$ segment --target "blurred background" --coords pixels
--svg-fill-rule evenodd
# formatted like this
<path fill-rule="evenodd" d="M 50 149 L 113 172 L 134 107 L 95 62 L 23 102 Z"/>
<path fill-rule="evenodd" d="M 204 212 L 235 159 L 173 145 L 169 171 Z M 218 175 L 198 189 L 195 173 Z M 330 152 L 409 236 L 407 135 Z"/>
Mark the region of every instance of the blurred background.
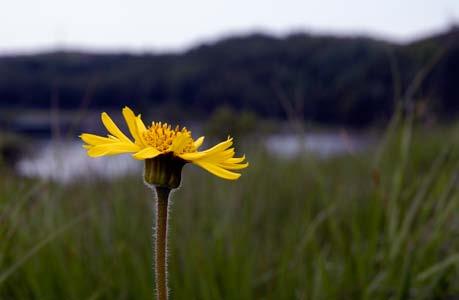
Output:
<path fill-rule="evenodd" d="M 153 200 L 141 183 L 142 164 L 127 156 L 93 159 L 87 157 L 78 136 L 82 131 L 106 135 L 99 114 L 106 110 L 124 130 L 121 109 L 127 104 L 147 122 L 160 121 L 187 126 L 195 137 L 206 135 L 205 148 L 230 135 L 236 138 L 237 153 L 246 154 L 251 164 L 238 182 L 223 182 L 187 165 L 182 188 L 176 195 L 172 212 L 170 264 L 172 299 L 454 299 L 459 296 L 459 242 L 457 174 L 459 159 L 459 3 L 455 0 L 418 0 L 369 2 L 361 0 L 285 1 L 128 1 L 18 1 L 4 3 L 0 12 L 0 299 L 150 299 L 153 294 L 151 235 Z"/>

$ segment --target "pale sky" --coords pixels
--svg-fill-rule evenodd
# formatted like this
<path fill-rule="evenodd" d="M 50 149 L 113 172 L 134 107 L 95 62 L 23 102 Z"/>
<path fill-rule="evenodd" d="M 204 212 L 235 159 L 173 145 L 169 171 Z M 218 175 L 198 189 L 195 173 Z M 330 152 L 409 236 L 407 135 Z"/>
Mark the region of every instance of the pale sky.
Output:
<path fill-rule="evenodd" d="M 165 0 L 161 1 L 145 0 L 0 0 L 0 53 L 30 52 L 57 49 L 83 49 L 95 51 L 181 51 L 202 42 L 212 41 L 233 34 L 243 34 L 254 31 L 278 34 L 286 34 L 293 31 L 306 31 L 312 33 L 365 34 L 403 42 L 445 29 L 459 21 L 459 0 L 388 0 L 384 1 L 360 0 L 329 0 L 305 1 L 285 0 L 281 1 L 259 0 L 233 0 L 229 1 L 211 0 Z"/>

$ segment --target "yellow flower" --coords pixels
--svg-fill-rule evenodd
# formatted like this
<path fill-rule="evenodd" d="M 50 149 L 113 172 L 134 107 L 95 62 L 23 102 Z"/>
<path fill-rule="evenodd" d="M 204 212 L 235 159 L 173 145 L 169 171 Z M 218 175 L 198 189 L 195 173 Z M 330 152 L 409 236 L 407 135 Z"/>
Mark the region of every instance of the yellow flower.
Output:
<path fill-rule="evenodd" d="M 245 161 L 245 156 L 239 157 L 234 157 L 235 153 L 232 147 L 232 137 L 218 144 L 211 148 L 204 151 L 197 151 L 204 141 L 204 137 L 193 140 L 191 132 L 184 128 L 180 129 L 179 127 L 173 128 L 167 124 L 157 123 L 153 122 L 150 127 L 146 127 L 141 119 L 140 114 L 136 116 L 130 108 L 125 107 L 122 112 L 130 132 L 133 138 L 133 141 L 125 135 L 105 112 L 101 115 L 102 122 L 110 134 L 106 137 L 96 135 L 87 133 L 83 133 L 80 137 L 85 143 L 83 147 L 87 150 L 88 157 L 96 157 L 128 153 L 132 153 L 133 158 L 140 160 L 148 160 L 172 155 L 174 159 L 178 158 L 184 163 L 191 162 L 203 168 L 213 174 L 224 179 L 234 180 L 239 178 L 240 174 L 233 171 L 246 168 L 249 164 Z"/>

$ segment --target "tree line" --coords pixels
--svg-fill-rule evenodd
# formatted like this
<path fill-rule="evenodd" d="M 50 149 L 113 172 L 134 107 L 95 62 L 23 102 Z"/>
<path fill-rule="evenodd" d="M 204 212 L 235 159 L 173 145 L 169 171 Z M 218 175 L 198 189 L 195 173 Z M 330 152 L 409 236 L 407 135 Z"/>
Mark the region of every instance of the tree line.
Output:
<path fill-rule="evenodd" d="M 299 33 L 281 37 L 259 34 L 229 38 L 212 44 L 204 44 L 182 53 L 109 54 L 62 51 L 29 55 L 0 56 L 0 107 L 33 108 L 48 108 L 54 105 L 67 109 L 83 107 L 92 108 L 117 108 L 128 104 L 140 110 L 155 109 L 179 114 L 186 118 L 198 118 L 205 117 L 222 105 L 238 111 L 249 111 L 262 118 L 287 118 L 289 113 L 295 113 L 306 121 L 329 124 L 342 124 L 363 126 L 387 120 L 393 112 L 396 101 L 401 98 L 419 73 L 425 71 L 423 80 L 412 96 L 419 103 L 432 115 L 445 119 L 457 116 L 459 107 L 459 28 L 454 27 L 447 31 L 406 44 L 398 44 L 366 37 L 351 37 L 321 36 Z M 433 64 L 429 70 L 424 69 L 429 63 Z"/>

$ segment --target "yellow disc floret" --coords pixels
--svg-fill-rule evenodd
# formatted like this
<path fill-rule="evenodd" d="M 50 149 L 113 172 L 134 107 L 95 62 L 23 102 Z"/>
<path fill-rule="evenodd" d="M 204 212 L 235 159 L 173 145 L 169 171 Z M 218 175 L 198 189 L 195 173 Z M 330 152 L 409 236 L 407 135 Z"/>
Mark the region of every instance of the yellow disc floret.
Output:
<path fill-rule="evenodd" d="M 182 153 L 191 153 L 196 152 L 196 148 L 194 144 L 193 140 L 191 136 L 191 132 L 184 127 L 181 129 L 177 125 L 174 130 L 166 123 L 156 122 L 152 122 L 152 124 L 147 130 L 143 132 L 143 139 L 147 145 L 155 148 L 159 151 L 164 153 L 170 151 L 172 145 L 175 139 L 179 136 L 185 135 L 187 137 L 185 143 L 184 147 L 179 151 Z"/>

